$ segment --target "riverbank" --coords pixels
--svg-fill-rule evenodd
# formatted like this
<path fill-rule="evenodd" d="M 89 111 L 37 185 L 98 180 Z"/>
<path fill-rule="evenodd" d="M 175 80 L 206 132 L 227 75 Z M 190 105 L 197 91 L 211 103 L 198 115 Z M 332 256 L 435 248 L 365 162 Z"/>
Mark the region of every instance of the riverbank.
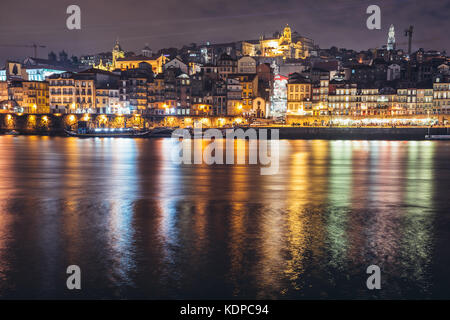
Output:
<path fill-rule="evenodd" d="M 251 128 L 256 130 L 259 137 L 259 131 L 263 129 L 267 130 L 270 139 L 271 130 L 275 129 L 279 130 L 279 139 L 303 139 L 308 140 L 312 139 L 331 140 L 425 140 L 426 134 L 437 135 L 446 135 L 450 134 L 450 128 L 439 127 L 437 128 L 415 127 L 376 128 L 372 127 L 289 127 L 285 126 L 281 127 L 275 127 L 259 127 Z M 14 130 L 14 133 L 18 135 L 64 136 L 68 135 L 62 130 Z M 152 138 L 171 137 L 169 132 L 164 134 L 149 135 L 142 138 Z M 11 133 L 11 130 L 2 129 L 0 133 L 5 134 Z"/>
<path fill-rule="evenodd" d="M 280 139 L 312 139 L 335 140 L 425 140 L 425 136 L 428 134 L 435 135 L 445 135 L 450 134 L 450 128 L 405 127 L 385 128 L 363 127 L 280 127 L 279 135 Z"/>

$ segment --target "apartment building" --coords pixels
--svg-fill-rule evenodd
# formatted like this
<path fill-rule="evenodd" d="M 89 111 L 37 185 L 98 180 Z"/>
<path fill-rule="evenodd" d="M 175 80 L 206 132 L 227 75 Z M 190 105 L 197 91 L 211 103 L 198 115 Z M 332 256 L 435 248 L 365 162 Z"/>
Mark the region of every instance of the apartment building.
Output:
<path fill-rule="evenodd" d="M 302 115 L 312 115 L 313 113 L 311 95 L 312 89 L 312 85 L 310 79 L 304 77 L 297 73 L 291 75 L 287 85 L 287 113 L 296 113 Z"/>
<path fill-rule="evenodd" d="M 95 105 L 96 101 L 96 93 L 94 80 L 89 74 L 76 74 L 70 72 L 52 75 L 48 78 L 49 88 L 50 112 L 55 113 L 95 113 L 96 109 Z"/>
<path fill-rule="evenodd" d="M 442 75 L 436 78 L 433 84 L 433 114 L 450 114 L 450 77 Z"/>

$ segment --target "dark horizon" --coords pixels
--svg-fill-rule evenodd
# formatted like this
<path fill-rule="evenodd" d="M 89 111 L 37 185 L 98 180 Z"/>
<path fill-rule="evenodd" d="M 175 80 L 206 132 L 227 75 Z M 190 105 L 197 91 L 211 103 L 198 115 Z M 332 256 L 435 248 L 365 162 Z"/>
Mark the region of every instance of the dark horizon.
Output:
<path fill-rule="evenodd" d="M 45 59 L 50 51 L 57 53 L 64 50 L 70 55 L 78 56 L 110 51 L 116 38 L 118 37 L 124 50 L 138 53 L 147 43 L 154 52 L 162 48 L 174 47 L 178 48 L 191 43 L 203 44 L 208 41 L 212 43 L 221 43 L 255 39 L 264 34 L 268 36 L 281 29 L 288 23 L 295 32 L 312 39 L 320 48 L 328 48 L 333 46 L 361 51 L 371 48 L 379 48 L 386 44 L 388 28 L 393 23 L 395 27 L 397 47 L 406 49 L 408 41 L 402 32 L 410 25 L 414 26 L 412 51 L 420 48 L 449 51 L 448 36 L 446 32 L 450 27 L 450 21 L 446 18 L 450 8 L 450 2 L 431 0 L 426 2 L 397 0 L 387 1 L 378 1 L 381 11 L 381 30 L 370 30 L 366 28 L 366 10 L 372 1 L 350 0 L 324 0 L 317 3 L 311 0 L 297 1 L 290 0 L 276 1 L 256 0 L 243 3 L 232 0 L 227 2 L 190 0 L 183 2 L 172 0 L 162 2 L 133 0 L 126 2 L 100 0 L 96 1 L 79 0 L 75 3 L 66 0 L 60 1 L 45 0 L 40 2 L 26 3 L 22 0 L 4 0 L 2 4 L 7 10 L 0 12 L 0 45 L 29 45 L 35 43 L 47 46 L 38 50 L 38 57 Z M 2 66 L 6 60 L 20 60 L 28 56 L 33 56 L 33 49 L 24 47 L 0 47 L 0 62 Z M 81 30 L 67 30 L 66 25 L 66 8 L 71 4 L 78 4 L 81 9 Z"/>

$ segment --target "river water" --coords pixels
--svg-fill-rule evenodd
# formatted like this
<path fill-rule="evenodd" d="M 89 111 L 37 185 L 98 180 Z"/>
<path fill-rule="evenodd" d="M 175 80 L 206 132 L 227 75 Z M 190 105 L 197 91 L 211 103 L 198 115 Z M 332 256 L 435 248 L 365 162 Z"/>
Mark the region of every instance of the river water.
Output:
<path fill-rule="evenodd" d="M 145 299 L 218 298 L 318 299 L 375 298 L 450 298 L 450 143 L 442 141 L 326 141 L 281 140 L 279 172 L 274 175 L 261 175 L 259 165 L 178 165 L 171 160 L 172 140 L 165 139 L 89 139 L 23 136 L 0 136 L 0 298 L 129 298 Z M 81 268 L 82 288 L 77 292 L 66 289 L 66 267 L 77 264 Z M 381 290 L 368 290 L 366 268 L 374 263 L 381 268 Z"/>

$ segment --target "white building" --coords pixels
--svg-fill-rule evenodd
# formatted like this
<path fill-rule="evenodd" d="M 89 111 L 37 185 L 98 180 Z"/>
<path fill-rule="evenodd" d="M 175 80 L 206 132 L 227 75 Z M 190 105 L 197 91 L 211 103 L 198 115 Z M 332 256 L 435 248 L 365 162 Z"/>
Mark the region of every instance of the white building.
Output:
<path fill-rule="evenodd" d="M 392 81 L 400 78 L 401 74 L 401 69 L 400 65 L 396 64 L 392 64 L 388 66 L 387 71 L 387 79 L 388 81 Z"/>
<path fill-rule="evenodd" d="M 244 56 L 238 60 L 237 73 L 243 73 L 252 74 L 256 74 L 256 60 L 253 58 L 248 56 Z"/>

